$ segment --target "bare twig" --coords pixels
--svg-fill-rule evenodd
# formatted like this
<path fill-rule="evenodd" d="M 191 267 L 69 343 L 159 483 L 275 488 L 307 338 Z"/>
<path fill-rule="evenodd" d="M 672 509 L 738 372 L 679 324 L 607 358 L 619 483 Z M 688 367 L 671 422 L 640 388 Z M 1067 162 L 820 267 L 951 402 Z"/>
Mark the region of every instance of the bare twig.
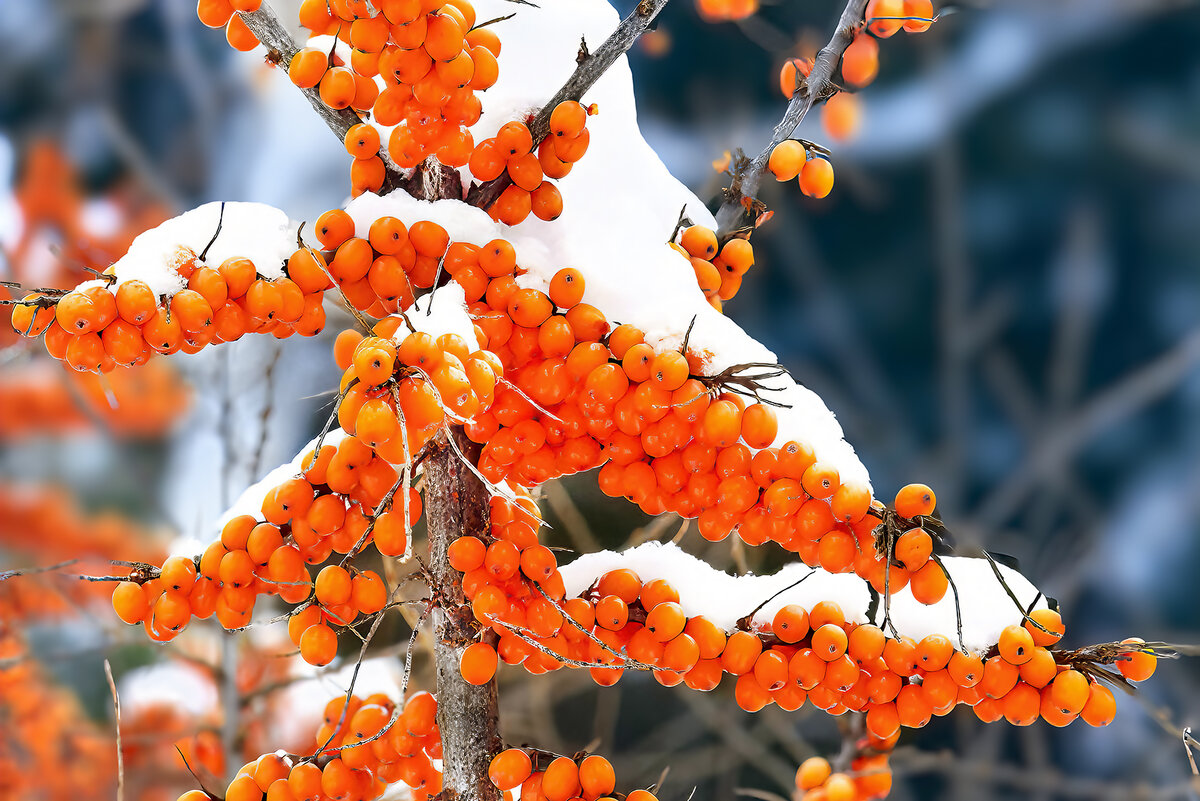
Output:
<path fill-rule="evenodd" d="M 123 749 L 121 735 L 121 714 L 119 697 L 113 676 L 111 666 L 108 659 L 105 659 L 104 664 L 106 679 L 113 697 L 116 734 L 117 764 L 117 792 L 116 797 L 117 801 L 124 801 L 124 772 Z"/>
<path fill-rule="evenodd" d="M 723 237 L 740 226 L 745 211 L 744 199 L 753 199 L 767 165 L 770 154 L 776 145 L 790 137 L 813 106 L 837 92 L 832 77 L 837 73 L 842 55 L 853 40 L 856 31 L 863 20 L 867 0 L 848 0 L 830 40 L 818 53 L 808 79 L 796 88 L 782 120 L 776 125 L 769 144 L 753 159 L 735 169 L 733 181 L 717 214 L 719 236 Z"/>
<path fill-rule="evenodd" d="M 627 51 L 650 25 L 666 4 L 668 0 L 642 0 L 602 44 L 583 59 L 567 81 L 549 101 L 543 106 L 529 126 L 535 148 L 549 133 L 550 115 L 559 103 L 569 100 L 580 100 L 582 96 L 617 59 Z M 480 185 L 473 186 L 467 194 L 467 203 L 484 209 L 488 209 L 512 182 L 506 171 L 495 179 Z"/>

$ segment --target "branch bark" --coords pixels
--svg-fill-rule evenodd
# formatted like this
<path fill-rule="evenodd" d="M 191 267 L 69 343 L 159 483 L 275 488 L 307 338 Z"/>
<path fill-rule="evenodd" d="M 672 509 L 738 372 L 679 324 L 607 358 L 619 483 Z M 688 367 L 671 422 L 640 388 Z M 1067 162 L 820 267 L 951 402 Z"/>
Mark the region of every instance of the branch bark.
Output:
<path fill-rule="evenodd" d="M 723 203 L 716 215 L 719 236 L 723 237 L 739 227 L 746 212 L 743 202 L 744 198 L 753 198 L 757 192 L 771 152 L 776 145 L 791 137 L 806 115 L 815 104 L 831 96 L 838 90 L 832 79 L 837 72 L 843 54 L 852 41 L 859 25 L 863 20 L 868 0 L 848 0 L 830 40 L 818 53 L 809 77 L 795 90 L 781 121 L 775 126 L 770 143 L 753 159 L 736 171 Z"/>
<path fill-rule="evenodd" d="M 425 462 L 426 490 L 426 516 L 429 534 L 429 568 L 438 603 L 434 613 L 438 714 L 443 753 L 443 801 L 498 801 L 500 793 L 487 777 L 491 758 L 502 749 L 498 728 L 498 705 L 495 679 L 479 687 L 463 681 L 458 664 L 463 650 L 474 641 L 477 630 L 470 607 L 463 595 L 460 576 L 448 563 L 447 548 L 456 538 L 465 534 L 484 535 L 489 529 L 489 495 L 483 484 L 459 458 L 449 443 L 442 439 Z M 457 427 L 451 430 L 460 451 L 473 460 L 480 450 Z"/>
<path fill-rule="evenodd" d="M 264 1 L 258 10 L 251 12 L 236 12 L 268 51 L 266 59 L 286 71 L 299 47 L 268 2 Z M 318 89 L 314 87 L 300 89 L 316 113 L 337 137 L 341 141 L 352 126 L 362 122 L 362 118 L 352 109 L 348 108 L 338 110 L 330 108 L 321 100 Z M 404 175 L 391 159 L 384 143 L 379 154 L 385 166 L 385 180 L 378 194 L 385 194 L 403 185 Z"/>
<path fill-rule="evenodd" d="M 668 0 L 642 0 L 597 49 L 584 57 L 568 80 L 542 108 L 529 126 L 535 150 L 548 133 L 550 116 L 556 106 L 566 100 L 580 100 L 582 96 L 619 57 L 627 52 L 663 9 Z M 512 182 L 506 171 L 492 181 L 472 186 L 467 195 L 467 203 L 486 210 Z"/>

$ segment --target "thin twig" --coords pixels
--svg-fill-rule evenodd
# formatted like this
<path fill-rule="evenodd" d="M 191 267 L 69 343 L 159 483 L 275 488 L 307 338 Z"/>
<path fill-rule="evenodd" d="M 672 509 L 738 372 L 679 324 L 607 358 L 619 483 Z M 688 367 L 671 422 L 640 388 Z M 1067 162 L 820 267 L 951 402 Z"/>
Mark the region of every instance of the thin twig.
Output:
<path fill-rule="evenodd" d="M 831 96 L 837 90 L 832 78 L 837 72 L 843 54 L 852 41 L 859 25 L 863 20 L 867 0 L 848 0 L 830 40 L 818 53 L 808 77 L 797 86 L 782 120 L 776 125 L 770 142 L 758 155 L 735 170 L 734 179 L 717 214 L 719 237 L 723 237 L 739 226 L 745 212 L 744 199 L 754 199 L 772 150 L 781 142 L 789 138 L 815 104 Z"/>
<path fill-rule="evenodd" d="M 117 764 L 117 792 L 116 797 L 117 801 L 124 801 L 124 768 L 123 751 L 121 735 L 121 714 L 119 697 L 113 676 L 111 666 L 108 659 L 105 659 L 104 664 L 106 679 L 113 697 L 116 734 Z"/>

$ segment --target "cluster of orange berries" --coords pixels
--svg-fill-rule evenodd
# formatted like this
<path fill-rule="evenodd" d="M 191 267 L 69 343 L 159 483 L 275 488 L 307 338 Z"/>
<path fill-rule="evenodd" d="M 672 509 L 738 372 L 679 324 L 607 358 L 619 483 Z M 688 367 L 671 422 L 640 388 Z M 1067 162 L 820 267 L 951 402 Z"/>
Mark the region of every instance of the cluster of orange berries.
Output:
<path fill-rule="evenodd" d="M 519 748 L 509 748 L 496 755 L 489 765 L 489 777 L 494 785 L 508 796 L 509 791 L 519 788 L 521 801 L 569 801 L 576 798 L 585 801 L 616 801 L 613 795 L 616 783 L 615 771 L 611 763 L 603 757 L 595 754 L 582 754 L 574 757 L 558 756 L 541 751 Z M 648 791 L 639 789 L 625 795 L 626 801 L 657 801 L 657 797 Z"/>
<path fill-rule="evenodd" d="M 359 542 L 372 543 L 385 555 L 399 555 L 406 549 L 407 529 L 399 509 L 370 514 L 363 509 L 376 509 L 398 476 L 394 468 L 351 437 L 334 446 L 327 445 L 305 458 L 303 474 L 269 490 L 262 503 L 263 522 L 248 514 L 235 517 L 224 525 L 220 539 L 210 545 L 199 559 L 169 557 L 155 576 L 119 583 L 113 593 L 113 608 L 126 624 L 142 623 L 153 640 L 171 640 L 194 618 L 213 616 L 228 630 L 248 625 L 259 594 L 276 594 L 286 603 L 303 604 L 289 619 L 289 633 L 305 659 L 315 665 L 328 664 L 336 655 L 337 637 L 333 627 L 349 626 L 360 616 L 378 613 L 387 604 L 387 588 L 377 573 L 328 564 L 312 579 L 306 566 L 324 563 L 333 552 L 349 554 Z M 407 501 L 410 524 L 421 514 L 420 495 L 410 488 Z"/>
<path fill-rule="evenodd" d="M 888 758 L 898 739 L 898 734 L 887 738 L 878 738 L 869 733 L 857 741 L 847 772 L 834 772 L 828 760 L 822 757 L 812 757 L 801 763 L 796 774 L 796 801 L 865 801 L 887 797 L 893 781 Z"/>
<path fill-rule="evenodd" d="M 663 578 L 643 583 L 634 571 L 622 568 L 603 574 L 584 596 L 560 602 L 553 583 L 543 579 L 542 593 L 518 592 L 543 573 L 528 568 L 524 551 L 499 538 L 487 547 L 475 537 L 463 537 L 451 546 L 451 565 L 464 573 L 463 585 L 477 619 L 500 635 L 495 651 L 503 661 L 539 673 L 575 663 L 589 664 L 592 678 L 603 687 L 619 681 L 627 663 L 651 668 L 656 679 L 667 687 L 682 683 L 701 692 L 717 688 L 725 672 L 737 677 L 734 697 L 741 708 L 754 713 L 772 702 L 791 712 L 808 702 L 832 714 L 865 712 L 868 731 L 878 739 L 894 738 L 901 726 L 916 728 L 962 704 L 970 705 L 985 722 L 1003 716 L 1015 725 L 1028 725 L 1040 716 L 1058 726 L 1080 717 L 1092 725 L 1107 725 L 1116 710 L 1112 692 L 1051 650 L 1064 631 L 1059 614 L 1047 609 L 1035 610 L 1025 624 L 1006 627 L 993 653 L 978 655 L 958 650 L 947 636 L 932 633 L 919 641 L 903 636 L 889 637 L 876 625 L 849 622 L 838 604 L 826 600 L 807 610 L 795 604 L 779 608 L 769 625 L 755 628 L 748 621 L 730 634 L 703 616 L 686 616 L 677 591 Z M 1116 665 L 1126 678 L 1140 681 L 1152 675 L 1157 660 L 1131 640 Z M 490 645 L 479 643 L 479 653 L 463 657 L 463 675 L 478 684 L 490 679 L 497 662 Z"/>
<path fill-rule="evenodd" d="M 280 339 L 295 333 L 311 337 L 324 328 L 323 293 L 330 285 L 318 253 L 306 248 L 297 249 L 288 260 L 285 277 L 270 279 L 262 277 L 251 259 L 231 257 L 215 267 L 203 264 L 192 250 L 180 247 L 172 267 L 188 286 L 167 297 L 157 297 L 145 282 L 134 279 L 115 284 L 109 267 L 107 280 L 85 284 L 54 299 L 33 292 L 25 296 L 26 304 L 14 306 L 11 321 L 14 328 L 28 338 L 43 334 L 48 353 L 78 371 L 109 372 L 118 366 L 142 365 L 155 354 L 196 353 L 209 343 L 235 341 L 247 332 L 270 333 Z"/>
<path fill-rule="evenodd" d="M 499 637 L 496 646 L 482 641 L 467 647 L 460 657 L 460 671 L 465 680 L 473 684 L 485 684 L 495 673 L 499 656 L 508 664 L 523 664 L 527 671 L 538 674 L 560 667 L 556 659 L 538 651 L 514 632 L 514 628 L 528 631 L 534 637 L 554 637 L 564 622 L 561 605 L 566 594 L 554 551 L 538 543 L 537 532 L 541 524 L 541 514 L 536 504 L 525 490 L 518 490 L 515 501 L 497 497 L 491 499 L 489 542 L 474 536 L 459 537 L 449 546 L 448 559 L 451 566 L 463 574 L 462 589 L 476 619 L 482 626 L 492 628 Z"/>
<path fill-rule="evenodd" d="M 187 407 L 189 394 L 179 375 L 165 364 L 151 363 L 141 370 L 115 369 L 105 380 L 93 373 L 68 373 L 51 367 L 52 362 L 42 361 L 7 369 L 0 376 L 0 406 L 5 412 L 0 419 L 0 437 L 11 438 L 91 428 L 98 418 L 107 429 L 124 436 L 153 437 L 163 435 Z"/>
<path fill-rule="evenodd" d="M 737 237 L 731 238 L 721 245 L 714 231 L 702 225 L 693 225 L 682 230 L 678 242 L 670 242 L 671 246 L 691 263 L 699 287 L 712 306 L 720 312 L 723 308 L 722 304 L 732 299 L 740 288 L 743 276 L 754 264 L 753 248 L 748 239 Z"/>
<path fill-rule="evenodd" d="M 258 10 L 263 0 L 197 0 L 197 16 L 204 25 L 214 28 L 225 28 L 227 43 L 236 50 L 244 52 L 251 50 L 259 44 L 259 40 L 236 12 L 251 13 Z"/>
<path fill-rule="evenodd" d="M 315 35 L 330 34 L 351 46 L 349 65 L 334 52 L 307 46 L 295 54 L 287 68 L 293 83 L 303 88 L 317 88 L 322 101 L 331 108 L 370 112 L 376 125 L 393 128 L 386 148 L 393 162 L 401 168 L 414 167 L 432 155 L 448 166 L 465 166 L 475 146 L 468 128 L 479 120 L 482 105 L 474 93 L 492 87 L 498 76 L 499 38 L 488 28 L 475 28 L 476 12 L 467 0 L 382 0 L 375 14 L 362 0 L 305 0 L 300 9 L 300 23 Z M 353 181 L 355 192 L 377 189 L 382 185 L 384 170 L 377 135 L 369 148 L 365 143 L 358 154 Z M 382 92 L 375 78 L 382 80 Z"/>
<path fill-rule="evenodd" d="M 324 719 L 316 737 L 317 760 L 306 760 L 269 754 L 243 766 L 225 790 L 223 801 L 368 801 L 380 797 L 391 783 L 404 782 L 414 801 L 424 801 L 441 790 L 442 774 L 433 761 L 442 759 L 440 732 L 436 723 L 437 703 L 433 695 L 422 691 L 409 696 L 400 711 L 393 700 L 381 693 L 363 698 L 335 698 L 326 705 Z M 179 796 L 178 801 L 212 801 L 212 796 L 201 790 L 191 790 Z"/>
<path fill-rule="evenodd" d="M 801 190 L 805 195 L 819 199 L 828 196 L 834 183 L 834 173 L 832 165 L 828 158 L 807 150 L 801 142 L 789 139 L 778 144 L 772 149 L 768 162 L 768 167 L 778 182 L 785 182 L 797 178 Z"/>
<path fill-rule="evenodd" d="M 520 121 L 509 122 L 502 126 L 495 137 L 484 140 L 473 151 L 467 164 L 476 180 L 487 182 L 505 175 L 512 181 L 488 211 L 492 218 L 508 225 L 516 225 L 532 214 L 542 220 L 554 220 L 561 214 L 563 205 L 561 193 L 550 179 L 564 178 L 587 151 L 591 135 L 586 126 L 587 115 L 598 113 L 595 104 L 585 107 L 575 100 L 566 100 L 559 103 L 552 111 L 549 122 L 550 134 L 540 142 L 535 142 L 528 127 Z"/>

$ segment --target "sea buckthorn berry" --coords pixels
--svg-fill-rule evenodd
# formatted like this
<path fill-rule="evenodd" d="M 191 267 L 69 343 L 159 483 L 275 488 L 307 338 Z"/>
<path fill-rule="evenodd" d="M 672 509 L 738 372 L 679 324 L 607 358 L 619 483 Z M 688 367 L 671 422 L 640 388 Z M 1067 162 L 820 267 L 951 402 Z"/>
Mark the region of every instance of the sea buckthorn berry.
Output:
<path fill-rule="evenodd" d="M 945 571 L 939 563 L 931 559 L 919 570 L 911 576 L 909 583 L 910 590 L 913 596 L 918 602 L 928 605 L 936 603 L 944 597 L 949 585 L 949 581 Z"/>
<path fill-rule="evenodd" d="M 558 757 L 552 761 L 543 774 L 541 791 L 546 801 L 565 801 L 578 795 L 580 790 L 579 774 L 577 764 L 568 757 Z"/>
<path fill-rule="evenodd" d="M 356 159 L 365 159 L 377 156 L 380 146 L 380 137 L 377 129 L 366 123 L 360 123 L 350 127 L 344 138 L 344 144 L 348 153 Z"/>
<path fill-rule="evenodd" d="M 592 754 L 586 757 L 579 763 L 578 772 L 582 795 L 585 801 L 593 801 L 603 796 L 608 796 L 615 789 L 615 772 L 610 762 L 602 756 Z"/>
<path fill-rule="evenodd" d="M 328 565 L 318 573 L 315 584 L 316 599 L 324 606 L 335 606 L 346 603 L 350 600 L 352 592 L 352 580 L 348 571 L 338 565 Z"/>
<path fill-rule="evenodd" d="M 914 572 L 923 567 L 929 560 L 932 553 L 932 538 L 923 528 L 914 528 L 903 533 L 896 541 L 894 546 L 896 559 L 908 570 Z"/>
<path fill-rule="evenodd" d="M 489 766 L 489 779 L 500 789 L 505 791 L 513 789 L 521 785 L 532 774 L 532 763 L 530 757 L 523 749 L 511 748 L 497 754 L 492 760 Z"/>
<path fill-rule="evenodd" d="M 131 581 L 124 581 L 117 584 L 113 591 L 112 602 L 114 610 L 122 621 L 130 625 L 141 623 L 149 612 L 149 604 L 142 586 Z"/>
<path fill-rule="evenodd" d="M 1001 632 L 998 644 L 999 653 L 1005 660 L 1011 664 L 1019 666 L 1030 659 L 1035 648 L 1032 636 L 1022 625 L 1014 624 L 1007 627 Z"/>
<path fill-rule="evenodd" d="M 1090 726 L 1107 726 L 1115 718 L 1115 700 L 1111 690 L 1097 682 L 1090 685 L 1088 699 L 1079 714 Z"/>
<path fill-rule="evenodd" d="M 337 647 L 337 638 L 333 630 L 324 624 L 317 624 L 308 628 L 301 636 L 299 645 L 302 657 L 307 663 L 317 666 L 322 666 L 330 663 L 336 655 Z"/>
<path fill-rule="evenodd" d="M 728 636 L 725 647 L 720 658 L 722 666 L 726 672 L 739 676 L 750 672 L 762 651 L 762 641 L 755 635 L 749 632 L 739 630 Z"/>
<path fill-rule="evenodd" d="M 478 686 L 485 684 L 491 680 L 495 674 L 497 667 L 497 653 L 491 645 L 482 642 L 473 644 L 464 649 L 460 657 L 460 672 L 463 678 L 467 683 Z"/>
<path fill-rule="evenodd" d="M 573 268 L 564 268 L 557 271 L 550 282 L 549 291 L 549 297 L 558 309 L 571 309 L 582 301 L 585 285 L 584 279 L 580 271 Z"/>
<path fill-rule="evenodd" d="M 812 632 L 812 649 L 820 658 L 828 662 L 838 659 L 845 653 L 848 645 L 848 638 L 841 626 L 831 623 L 826 623 Z"/>
<path fill-rule="evenodd" d="M 772 150 L 768 162 L 768 168 L 778 181 L 790 181 L 798 176 L 806 161 L 806 152 L 804 146 L 798 141 L 789 139 L 778 144 Z"/>
<path fill-rule="evenodd" d="M 522 123 L 513 121 L 505 124 L 501 127 L 496 136 L 496 144 L 500 152 L 507 161 L 532 152 L 532 137 L 527 127 Z"/>
<path fill-rule="evenodd" d="M 843 79 L 854 86 L 862 87 L 867 85 L 873 81 L 877 75 L 879 66 L 878 60 L 879 48 L 877 40 L 865 32 L 859 32 L 843 54 L 841 67 Z"/>
<path fill-rule="evenodd" d="M 538 218 L 545 221 L 553 221 L 561 215 L 563 208 L 563 201 L 560 191 L 552 182 L 543 180 L 539 185 L 532 190 L 530 197 L 531 211 Z"/>
<path fill-rule="evenodd" d="M 896 495 L 894 503 L 895 510 L 900 516 L 911 519 L 920 516 L 932 515 L 936 507 L 936 497 L 933 491 L 925 484 L 909 484 L 899 490 Z"/>
<path fill-rule="evenodd" d="M 907 32 L 917 33 L 928 30 L 934 17 L 932 0 L 903 0 L 903 11 L 902 16 L 917 19 L 909 19 L 903 22 L 903 29 Z"/>
<path fill-rule="evenodd" d="M 233 15 L 234 9 L 230 4 L 229 0 L 199 0 L 197 7 L 197 14 L 200 21 L 208 27 L 216 28 L 225 26 Z"/>
<path fill-rule="evenodd" d="M 805 195 L 818 199 L 822 199 L 828 196 L 832 189 L 834 182 L 834 171 L 830 161 L 822 157 L 814 157 L 805 162 L 799 177 L 799 183 L 801 190 Z"/>
<path fill-rule="evenodd" d="M 355 234 L 355 223 L 348 213 L 340 209 L 333 209 L 320 215 L 315 224 L 316 235 L 324 250 L 335 250 Z"/>
<path fill-rule="evenodd" d="M 838 471 L 831 465 L 818 461 L 810 466 L 804 473 L 801 479 L 802 486 L 806 493 L 814 498 L 824 499 L 832 497 L 840 485 Z"/>
<path fill-rule="evenodd" d="M 718 242 L 715 234 L 712 230 L 700 225 L 691 225 L 683 231 L 680 241 L 681 246 L 693 257 L 702 258 L 710 260 L 718 254 Z"/>
<path fill-rule="evenodd" d="M 809 630 L 808 615 L 805 609 L 798 605 L 792 604 L 781 607 L 776 613 L 772 622 L 772 633 L 784 643 L 797 643 L 807 635 Z"/>
<path fill-rule="evenodd" d="M 313 48 L 303 48 L 294 55 L 288 67 L 288 75 L 292 82 L 300 88 L 311 88 L 318 85 L 329 66 L 328 54 Z"/>
<path fill-rule="evenodd" d="M 321 100 L 329 107 L 336 110 L 348 108 L 354 100 L 358 89 L 355 74 L 347 67 L 332 67 L 325 72 L 320 80 L 318 89 Z"/>
<path fill-rule="evenodd" d="M 625 601 L 614 595 L 608 595 L 603 597 L 597 602 L 595 612 L 597 625 L 612 631 L 616 631 L 624 627 L 628 620 L 628 607 Z"/>
<path fill-rule="evenodd" d="M 1157 659 L 1153 654 L 1138 650 L 1131 650 L 1118 659 L 1116 666 L 1123 676 L 1131 681 L 1144 681 L 1152 676 L 1157 666 Z M 1138 646 L 1145 645 L 1144 641 L 1138 638 L 1131 638 L 1121 641 L 1125 645 Z"/>
<path fill-rule="evenodd" d="M 865 11 L 865 19 L 870 21 L 869 30 L 881 38 L 887 38 L 893 35 L 901 29 L 903 21 L 889 18 L 895 18 L 904 16 L 904 7 L 903 0 L 870 0 Z"/>
<path fill-rule="evenodd" d="M 782 65 L 779 78 L 781 92 L 785 98 L 790 99 L 800 84 L 802 78 L 807 78 L 811 71 L 812 62 L 807 59 L 791 58 Z"/>
<path fill-rule="evenodd" d="M 1059 612 L 1046 608 L 1033 610 L 1029 615 L 1029 619 L 1025 621 L 1024 625 L 1033 639 L 1035 645 L 1045 648 L 1056 644 L 1066 631 Z"/>
<path fill-rule="evenodd" d="M 550 130 L 556 137 L 574 137 L 586 126 L 587 110 L 577 101 L 568 100 L 559 103 L 551 113 L 550 122 Z"/>
<path fill-rule="evenodd" d="M 819 787 L 825 783 L 832 773 L 831 766 L 826 759 L 819 757 L 812 757 L 807 759 L 799 766 L 796 776 L 796 786 L 802 790 L 809 790 Z"/>

